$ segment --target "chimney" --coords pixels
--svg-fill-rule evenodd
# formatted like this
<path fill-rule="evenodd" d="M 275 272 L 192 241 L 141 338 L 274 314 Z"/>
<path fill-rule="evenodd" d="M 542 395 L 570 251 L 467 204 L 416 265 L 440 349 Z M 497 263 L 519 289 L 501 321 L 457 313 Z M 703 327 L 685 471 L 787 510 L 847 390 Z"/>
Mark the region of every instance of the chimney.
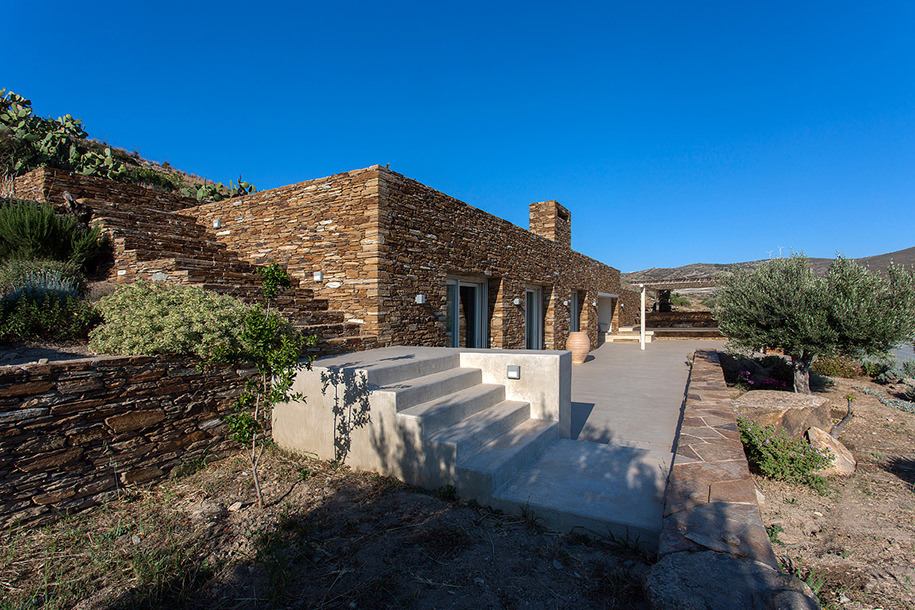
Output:
<path fill-rule="evenodd" d="M 548 239 L 567 249 L 571 249 L 571 217 L 570 212 L 555 200 L 550 200 L 530 204 L 529 223 L 529 230 L 533 233 Z"/>

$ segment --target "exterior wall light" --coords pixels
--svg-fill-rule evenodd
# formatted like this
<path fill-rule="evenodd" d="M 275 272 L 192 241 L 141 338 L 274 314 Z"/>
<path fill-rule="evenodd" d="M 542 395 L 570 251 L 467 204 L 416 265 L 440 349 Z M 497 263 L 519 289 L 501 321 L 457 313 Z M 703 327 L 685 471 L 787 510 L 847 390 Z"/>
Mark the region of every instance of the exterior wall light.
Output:
<path fill-rule="evenodd" d="M 565 306 L 567 306 L 569 305 L 569 301 L 567 300 L 565 300 L 561 303 Z"/>
<path fill-rule="evenodd" d="M 213 228 L 216 229 L 220 229 L 222 226 L 221 219 L 217 218 L 213 220 Z"/>
<path fill-rule="evenodd" d="M 313 280 L 316 282 L 322 282 L 323 280 L 323 272 L 321 271 L 317 271 L 313 273 Z"/>
<path fill-rule="evenodd" d="M 521 304 L 521 300 L 520 298 L 517 298 L 513 299 L 513 304 L 517 306 L 520 306 Z"/>
<path fill-rule="evenodd" d="M 521 378 L 521 367 L 517 365 L 507 365 L 507 379 L 517 380 Z"/>
<path fill-rule="evenodd" d="M 423 294 L 417 294 L 415 297 L 415 303 L 420 305 L 425 304 L 426 300 L 425 295 Z"/>

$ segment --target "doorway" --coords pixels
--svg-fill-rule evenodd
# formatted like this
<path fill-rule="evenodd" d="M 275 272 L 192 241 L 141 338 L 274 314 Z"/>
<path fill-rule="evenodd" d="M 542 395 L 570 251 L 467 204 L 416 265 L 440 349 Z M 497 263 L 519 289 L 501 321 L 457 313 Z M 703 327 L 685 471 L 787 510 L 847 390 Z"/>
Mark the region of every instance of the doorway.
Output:
<path fill-rule="evenodd" d="M 525 345 L 526 349 L 530 349 L 539 350 L 543 349 L 543 331 L 542 324 L 543 320 L 542 295 L 542 291 L 540 287 L 534 288 L 527 288 L 525 292 Z"/>
<path fill-rule="evenodd" d="M 449 346 L 453 347 L 476 348 L 486 347 L 487 334 L 486 321 L 487 287 L 485 282 L 480 283 L 455 279 L 447 281 L 447 307 L 446 326 Z"/>

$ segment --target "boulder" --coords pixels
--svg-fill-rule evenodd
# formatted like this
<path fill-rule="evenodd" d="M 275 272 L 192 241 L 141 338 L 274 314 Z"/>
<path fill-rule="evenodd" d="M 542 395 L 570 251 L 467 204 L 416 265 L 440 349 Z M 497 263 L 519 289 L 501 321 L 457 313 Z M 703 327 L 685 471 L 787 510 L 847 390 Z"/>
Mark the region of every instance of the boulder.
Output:
<path fill-rule="evenodd" d="M 754 420 L 763 425 L 771 425 L 784 430 L 793 438 L 801 438 L 808 428 L 813 426 L 829 429 L 832 424 L 828 399 L 813 395 L 771 390 L 754 390 L 745 393 L 734 401 L 738 416 Z"/>
<path fill-rule="evenodd" d="M 650 606 L 655 610 L 819 610 L 820 606 L 810 588 L 799 579 L 780 572 L 762 563 L 713 551 L 672 553 L 664 557 L 652 567 L 645 581 L 645 590 Z"/>
<path fill-rule="evenodd" d="M 850 476 L 855 472 L 856 466 L 856 461 L 851 452 L 838 440 L 834 438 L 827 432 L 817 427 L 811 427 L 807 432 L 807 438 L 812 446 L 822 450 L 827 450 L 835 457 L 830 465 L 825 468 L 818 471 L 818 474 L 827 476 L 832 475 Z"/>

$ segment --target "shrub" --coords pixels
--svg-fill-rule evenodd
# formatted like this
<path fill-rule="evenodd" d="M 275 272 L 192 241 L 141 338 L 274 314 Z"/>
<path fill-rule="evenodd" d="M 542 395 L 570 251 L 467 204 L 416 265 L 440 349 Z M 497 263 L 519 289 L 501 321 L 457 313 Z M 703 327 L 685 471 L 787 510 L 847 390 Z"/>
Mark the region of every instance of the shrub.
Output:
<path fill-rule="evenodd" d="M 4 298 L 0 310 L 0 342 L 16 342 L 32 340 L 49 340 L 60 341 L 86 339 L 90 329 L 99 321 L 98 313 L 90 304 L 78 298 L 50 293 L 43 295 L 39 293 L 21 294 Z"/>
<path fill-rule="evenodd" d="M 833 377 L 852 378 L 857 377 L 860 372 L 860 366 L 857 361 L 841 355 L 835 355 L 833 356 L 818 356 L 814 361 L 811 368 L 812 372 L 818 375 Z"/>
<path fill-rule="evenodd" d="M 176 173 L 156 171 L 148 168 L 140 167 L 129 167 L 123 181 L 146 187 L 151 187 L 170 192 L 178 191 L 182 185 L 182 179 L 180 175 Z"/>
<path fill-rule="evenodd" d="M 15 259 L 46 259 L 68 262 L 85 271 L 93 265 L 101 254 L 103 243 L 99 227 L 86 228 L 72 215 L 57 214 L 50 205 L 18 200 L 6 200 L 0 207 L 0 262 Z"/>
<path fill-rule="evenodd" d="M 802 439 L 792 439 L 782 431 L 776 431 L 774 426 L 762 426 L 758 422 L 740 417 L 737 418 L 741 438 L 749 463 L 764 476 L 774 479 L 806 484 L 821 492 L 826 489 L 825 479 L 814 472 L 829 464 L 833 458 L 827 453 L 813 447 Z"/>
<path fill-rule="evenodd" d="M 76 266 L 68 262 L 49 260 L 12 259 L 0 265 L 0 291 L 5 295 L 11 295 L 20 292 L 32 292 L 39 291 L 77 298 L 85 295 L 87 288 L 84 276 Z"/>
<path fill-rule="evenodd" d="M 882 353 L 867 357 L 862 361 L 862 366 L 865 373 L 868 377 L 876 378 L 892 370 L 895 365 L 895 360 L 889 353 Z"/>
<path fill-rule="evenodd" d="M 906 377 L 915 378 L 915 359 L 909 359 L 902 362 L 901 367 L 902 371 Z"/>
<path fill-rule="evenodd" d="M 117 288 L 116 292 L 98 301 L 98 308 L 105 322 L 90 333 L 90 348 L 97 352 L 131 355 L 174 354 L 194 355 L 204 360 L 210 360 L 226 352 L 236 352 L 241 348 L 240 339 L 250 307 L 236 298 L 194 287 L 177 287 L 140 281 Z"/>

